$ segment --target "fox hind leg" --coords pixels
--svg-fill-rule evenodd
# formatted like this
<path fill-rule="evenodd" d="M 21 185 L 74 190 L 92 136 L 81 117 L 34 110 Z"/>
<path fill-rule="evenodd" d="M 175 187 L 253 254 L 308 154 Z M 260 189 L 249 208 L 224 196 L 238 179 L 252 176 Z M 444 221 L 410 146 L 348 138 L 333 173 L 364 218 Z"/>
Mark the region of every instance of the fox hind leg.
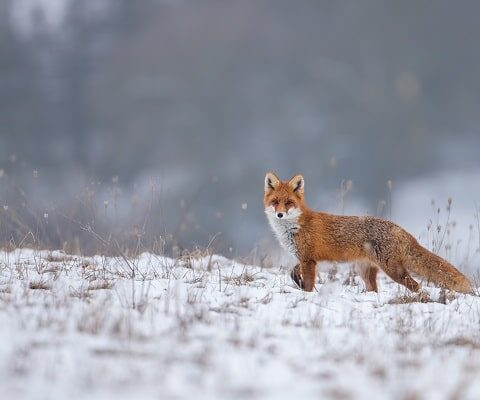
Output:
<path fill-rule="evenodd" d="M 420 290 L 420 285 L 412 278 L 408 272 L 403 266 L 399 265 L 392 266 L 391 264 L 387 266 L 383 266 L 383 271 L 393 280 L 398 283 L 403 285 L 409 289 L 410 291 L 417 292 Z"/>
<path fill-rule="evenodd" d="M 377 282 L 376 278 L 377 278 L 378 267 L 373 264 L 368 262 L 363 262 L 358 264 L 357 265 L 357 270 L 365 285 L 366 291 L 371 291 L 378 292 Z"/>

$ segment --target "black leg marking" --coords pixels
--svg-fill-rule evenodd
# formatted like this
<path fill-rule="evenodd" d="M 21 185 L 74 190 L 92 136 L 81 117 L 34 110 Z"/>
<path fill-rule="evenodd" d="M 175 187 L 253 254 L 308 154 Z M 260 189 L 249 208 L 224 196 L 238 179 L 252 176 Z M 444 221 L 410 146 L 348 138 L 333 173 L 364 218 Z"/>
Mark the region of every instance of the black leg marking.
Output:
<path fill-rule="evenodd" d="M 295 266 L 293 270 L 291 271 L 290 276 L 295 283 L 299 288 L 303 290 L 304 288 L 304 283 L 299 271 L 299 265 Z"/>

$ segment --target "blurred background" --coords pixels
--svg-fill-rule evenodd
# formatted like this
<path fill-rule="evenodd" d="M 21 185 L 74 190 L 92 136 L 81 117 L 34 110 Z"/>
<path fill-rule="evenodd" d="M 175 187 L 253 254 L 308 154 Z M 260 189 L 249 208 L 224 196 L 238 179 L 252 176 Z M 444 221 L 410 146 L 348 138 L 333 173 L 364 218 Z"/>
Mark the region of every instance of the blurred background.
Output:
<path fill-rule="evenodd" d="M 351 1 L 262 1 L 0 0 L 0 239 L 3 245 L 38 245 L 88 253 L 98 251 L 103 241 L 115 238 L 124 245 L 173 252 L 196 246 L 210 246 L 227 255 L 247 255 L 269 245 L 271 237 L 263 212 L 263 181 L 266 170 L 274 170 L 284 180 L 299 172 L 305 175 L 307 200 L 313 208 L 335 212 L 380 215 L 401 223 L 416 236 L 427 235 L 432 223 L 442 225 L 448 198 L 453 197 L 452 212 L 460 241 L 476 240 L 480 194 L 480 45 L 480 3 Z"/>

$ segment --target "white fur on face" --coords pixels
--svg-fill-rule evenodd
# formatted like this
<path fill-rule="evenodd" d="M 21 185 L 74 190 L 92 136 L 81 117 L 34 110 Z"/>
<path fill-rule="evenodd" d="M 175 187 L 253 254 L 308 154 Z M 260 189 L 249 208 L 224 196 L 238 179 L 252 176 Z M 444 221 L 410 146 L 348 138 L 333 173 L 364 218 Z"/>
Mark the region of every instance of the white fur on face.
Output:
<path fill-rule="evenodd" d="M 301 212 L 299 208 L 291 208 L 286 212 L 284 214 L 282 218 L 278 218 L 277 214 L 273 206 L 265 207 L 265 212 L 270 225 L 275 235 L 283 248 L 291 254 L 297 257 L 297 248 L 294 236 L 300 228 L 298 222 Z"/>

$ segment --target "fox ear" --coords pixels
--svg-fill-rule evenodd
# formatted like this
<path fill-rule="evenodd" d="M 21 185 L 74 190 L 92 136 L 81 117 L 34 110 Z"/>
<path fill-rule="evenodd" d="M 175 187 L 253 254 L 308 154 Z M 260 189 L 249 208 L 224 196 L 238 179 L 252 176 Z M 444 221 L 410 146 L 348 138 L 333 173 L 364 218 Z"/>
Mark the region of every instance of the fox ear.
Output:
<path fill-rule="evenodd" d="M 264 188 L 265 192 L 267 192 L 275 189 L 280 182 L 276 175 L 270 172 L 268 172 L 265 177 L 265 183 Z"/>
<path fill-rule="evenodd" d="M 293 191 L 297 193 L 302 194 L 304 193 L 304 179 L 302 175 L 296 175 L 288 182 L 289 186 L 293 189 Z"/>

